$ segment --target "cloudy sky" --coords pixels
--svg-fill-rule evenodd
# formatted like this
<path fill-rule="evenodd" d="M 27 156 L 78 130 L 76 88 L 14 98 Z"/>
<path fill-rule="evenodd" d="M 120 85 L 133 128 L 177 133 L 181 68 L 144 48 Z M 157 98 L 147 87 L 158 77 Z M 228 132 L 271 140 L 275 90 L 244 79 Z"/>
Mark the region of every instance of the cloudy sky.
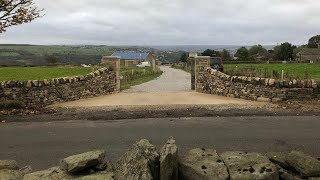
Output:
<path fill-rule="evenodd" d="M 116 45 L 245 45 L 260 44 L 271 45 L 287 41 L 296 44 L 305 44 L 310 37 L 320 33 L 320 0 L 314 0 L 76 0 L 35 0 L 38 6 L 45 9 L 45 16 L 31 23 L 10 28 L 6 33 L 0 34 L 0 43 L 56 44 L 93 44 Z"/>

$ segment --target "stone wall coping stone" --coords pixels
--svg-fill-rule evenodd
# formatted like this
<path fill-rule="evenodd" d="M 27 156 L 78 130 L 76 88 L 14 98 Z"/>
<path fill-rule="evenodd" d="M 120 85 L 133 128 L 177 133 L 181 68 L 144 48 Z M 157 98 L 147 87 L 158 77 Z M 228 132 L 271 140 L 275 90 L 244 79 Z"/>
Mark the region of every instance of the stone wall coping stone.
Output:
<path fill-rule="evenodd" d="M 53 84 L 63 84 L 76 82 L 85 80 L 87 77 L 87 81 L 88 80 L 101 75 L 109 71 L 109 69 L 104 67 L 88 74 L 84 75 L 77 76 L 63 77 L 53 78 L 49 79 L 37 80 L 9 80 L 1 81 L 0 84 L 0 88 L 13 88 L 18 87 L 27 88 L 38 87 L 49 86 Z"/>
<path fill-rule="evenodd" d="M 239 82 L 239 81 L 243 83 L 253 84 L 252 80 L 253 81 L 259 82 L 259 85 L 263 85 L 272 87 L 279 86 L 277 87 L 296 88 L 319 88 L 320 86 L 320 81 L 319 81 L 312 79 L 303 79 L 305 80 L 300 79 L 296 79 L 286 80 L 281 81 L 280 79 L 268 78 L 253 77 L 241 76 L 231 76 L 217 70 L 210 68 L 212 67 L 207 67 L 206 71 L 212 75 L 225 80 L 233 82 Z M 300 84 L 300 85 L 297 84 L 301 83 Z"/>

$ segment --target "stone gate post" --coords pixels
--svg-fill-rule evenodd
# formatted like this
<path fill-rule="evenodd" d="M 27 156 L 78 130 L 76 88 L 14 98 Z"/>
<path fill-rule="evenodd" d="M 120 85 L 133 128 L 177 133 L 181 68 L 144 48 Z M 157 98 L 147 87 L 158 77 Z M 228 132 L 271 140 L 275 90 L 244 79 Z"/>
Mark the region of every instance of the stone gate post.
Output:
<path fill-rule="evenodd" d="M 203 90 L 202 84 L 200 80 L 201 74 L 206 73 L 205 71 L 207 67 L 210 67 L 210 57 L 208 56 L 199 56 L 195 57 L 195 64 L 194 69 L 195 73 L 195 90 L 198 92 L 202 92 Z"/>
<path fill-rule="evenodd" d="M 116 78 L 116 87 L 115 92 L 120 92 L 120 57 L 112 56 L 104 56 L 101 61 L 101 65 L 105 67 L 109 67 L 113 69 L 112 70 L 115 72 Z"/>
<path fill-rule="evenodd" d="M 191 59 L 191 90 L 195 90 L 195 58 L 197 57 L 190 57 Z"/>

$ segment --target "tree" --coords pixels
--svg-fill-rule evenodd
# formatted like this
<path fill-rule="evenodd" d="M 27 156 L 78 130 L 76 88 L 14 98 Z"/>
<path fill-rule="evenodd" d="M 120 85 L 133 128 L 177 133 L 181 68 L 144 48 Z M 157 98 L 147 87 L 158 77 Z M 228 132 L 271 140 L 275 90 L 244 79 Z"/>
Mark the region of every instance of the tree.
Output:
<path fill-rule="evenodd" d="M 308 46 L 310 48 L 319 48 L 320 42 L 320 35 L 316 35 L 318 36 L 315 36 L 309 39 Z"/>
<path fill-rule="evenodd" d="M 287 42 L 286 43 L 282 43 L 280 46 L 276 46 L 274 49 L 274 60 L 278 60 L 283 61 L 290 60 L 294 59 L 294 49 L 297 47 Z"/>
<path fill-rule="evenodd" d="M 51 64 L 56 64 L 58 62 L 58 58 L 56 56 L 52 55 L 46 55 L 46 61 Z"/>
<path fill-rule="evenodd" d="M 188 55 L 185 51 L 181 56 L 180 61 L 186 63 L 188 58 Z"/>
<path fill-rule="evenodd" d="M 37 18 L 41 17 L 40 13 L 44 10 L 37 8 L 34 4 L 33 0 L 0 0 L 0 33 L 1 33 L 5 32 L 8 27 L 18 25 L 25 23 L 28 23 L 32 21 Z"/>
<path fill-rule="evenodd" d="M 255 45 L 250 48 L 249 51 L 249 59 L 253 61 L 256 61 L 259 55 L 265 54 L 267 51 L 264 47 L 259 44 L 260 45 Z"/>
<path fill-rule="evenodd" d="M 229 51 L 225 50 L 227 49 L 222 49 L 224 50 L 221 52 L 221 59 L 224 61 L 231 61 L 232 59 L 231 55 L 230 55 Z"/>
<path fill-rule="evenodd" d="M 249 59 L 249 52 L 247 48 L 246 47 L 242 47 L 238 49 L 235 55 L 235 57 L 238 57 L 238 60 L 241 61 L 248 61 Z"/>
<path fill-rule="evenodd" d="M 258 54 L 262 54 L 268 51 L 263 47 L 263 46 L 259 44 L 260 45 L 255 45 L 250 48 L 249 51 L 250 56 L 253 56 Z"/>
<path fill-rule="evenodd" d="M 206 50 L 200 55 L 204 56 L 217 57 L 221 57 L 221 53 L 218 51 L 213 50 L 209 49 Z"/>

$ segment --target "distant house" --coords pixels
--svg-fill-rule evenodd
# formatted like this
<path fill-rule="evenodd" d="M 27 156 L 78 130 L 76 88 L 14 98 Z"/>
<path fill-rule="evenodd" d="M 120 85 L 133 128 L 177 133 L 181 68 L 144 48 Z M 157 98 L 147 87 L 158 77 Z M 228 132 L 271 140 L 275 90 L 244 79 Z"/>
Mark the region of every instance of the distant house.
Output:
<path fill-rule="evenodd" d="M 111 55 L 114 56 L 120 57 L 120 62 L 121 66 L 127 67 L 134 66 L 135 66 L 141 62 L 146 61 L 148 61 L 152 63 L 155 63 L 155 59 L 156 59 L 152 54 L 144 52 L 143 53 L 137 52 L 116 52 Z"/>
<path fill-rule="evenodd" d="M 303 48 L 301 52 L 297 53 L 297 61 L 300 62 L 309 62 L 320 63 L 320 48 Z"/>

